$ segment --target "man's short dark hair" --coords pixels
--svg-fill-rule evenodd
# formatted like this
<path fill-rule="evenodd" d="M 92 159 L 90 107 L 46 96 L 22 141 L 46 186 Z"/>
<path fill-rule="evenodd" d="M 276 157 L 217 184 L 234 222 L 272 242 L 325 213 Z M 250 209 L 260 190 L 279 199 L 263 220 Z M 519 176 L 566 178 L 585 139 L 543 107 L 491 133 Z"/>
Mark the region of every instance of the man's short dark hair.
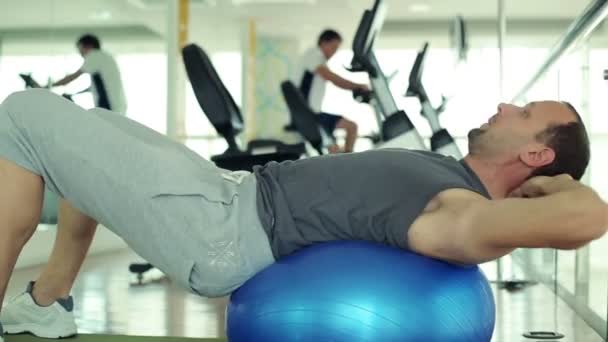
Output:
<path fill-rule="evenodd" d="M 580 180 L 584 174 L 590 160 L 590 143 L 586 129 L 581 117 L 575 108 L 569 102 L 562 102 L 576 117 L 576 121 L 565 124 L 552 124 L 536 136 L 537 140 L 541 141 L 551 148 L 555 151 L 555 159 L 552 163 L 535 170 L 531 176 L 555 176 L 561 174 L 568 174 L 576 180 Z"/>
<path fill-rule="evenodd" d="M 85 47 L 90 47 L 94 49 L 99 49 L 101 48 L 101 44 L 99 40 L 95 35 L 89 34 L 85 34 L 78 39 L 77 44 L 77 45 L 81 45 Z"/>
<path fill-rule="evenodd" d="M 340 34 L 336 31 L 332 29 L 325 29 L 319 36 L 318 41 L 318 45 L 320 45 L 325 42 L 329 42 L 335 40 L 343 41 L 342 40 L 342 38 Z"/>

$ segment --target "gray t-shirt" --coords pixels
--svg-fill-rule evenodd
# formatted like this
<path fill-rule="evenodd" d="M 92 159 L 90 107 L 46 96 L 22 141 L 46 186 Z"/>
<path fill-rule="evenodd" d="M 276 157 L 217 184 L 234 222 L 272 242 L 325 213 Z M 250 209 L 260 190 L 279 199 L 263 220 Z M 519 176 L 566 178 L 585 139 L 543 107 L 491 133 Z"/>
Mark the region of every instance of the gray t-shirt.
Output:
<path fill-rule="evenodd" d="M 489 194 L 479 179 L 465 162 L 431 152 L 400 149 L 380 149 L 359 153 L 324 156 L 280 163 L 273 162 L 254 169 L 258 181 L 257 206 L 259 216 L 269 238 L 275 258 L 287 255 L 303 247 L 316 243 L 337 240 L 364 240 L 382 243 L 408 249 L 407 230 L 433 197 L 443 190 L 454 188 L 468 189 L 489 198 Z"/>

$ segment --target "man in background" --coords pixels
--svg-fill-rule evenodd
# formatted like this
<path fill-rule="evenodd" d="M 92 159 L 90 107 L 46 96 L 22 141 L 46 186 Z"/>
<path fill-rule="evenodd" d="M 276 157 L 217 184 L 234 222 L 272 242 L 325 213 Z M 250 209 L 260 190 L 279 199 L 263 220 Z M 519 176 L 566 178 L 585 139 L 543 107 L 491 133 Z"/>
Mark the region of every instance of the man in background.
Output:
<path fill-rule="evenodd" d="M 338 75 L 329 69 L 327 63 L 335 54 L 339 48 L 342 42 L 342 38 L 340 34 L 334 30 L 328 29 L 321 33 L 317 41 L 317 45 L 306 50 L 299 59 L 296 67 L 296 71 L 292 80 L 299 88 L 304 97 L 308 102 L 313 111 L 319 113 L 318 122 L 329 134 L 333 136 L 336 129 L 344 129 L 346 133 L 345 145 L 341 148 L 335 144 L 329 148 L 330 153 L 344 152 L 347 153 L 352 152 L 357 136 L 358 127 L 356 123 L 347 119 L 340 115 L 326 113 L 321 111 L 321 106 L 325 94 L 326 86 L 328 81 L 340 88 L 351 91 L 360 89 L 369 92 L 369 88 L 365 85 L 352 82 Z"/>
<path fill-rule="evenodd" d="M 127 104 L 120 72 L 117 64 L 113 56 L 101 48 L 101 44 L 99 40 L 96 36 L 90 34 L 86 34 L 79 38 L 76 45 L 81 55 L 84 59 L 83 65 L 75 72 L 66 76 L 60 80 L 52 83 L 50 86 L 63 86 L 68 84 L 75 80 L 85 73 L 91 75 L 91 91 L 93 95 L 96 107 L 107 109 L 122 114 L 126 113 Z"/>

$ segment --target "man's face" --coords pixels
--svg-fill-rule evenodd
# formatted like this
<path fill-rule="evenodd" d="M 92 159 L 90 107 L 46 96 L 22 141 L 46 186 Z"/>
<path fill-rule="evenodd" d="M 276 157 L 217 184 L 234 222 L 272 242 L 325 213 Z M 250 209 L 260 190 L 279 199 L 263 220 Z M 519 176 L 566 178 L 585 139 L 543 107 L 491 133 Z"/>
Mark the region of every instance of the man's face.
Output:
<path fill-rule="evenodd" d="M 82 57 L 85 57 L 91 49 L 90 47 L 87 47 L 81 44 L 79 44 L 78 43 L 77 48 L 79 52 Z"/>
<path fill-rule="evenodd" d="M 560 124 L 576 121 L 576 116 L 565 104 L 553 101 L 531 102 L 523 107 L 501 103 L 497 109 L 497 113 L 481 126 L 470 131 L 468 135 L 469 143 L 469 154 L 478 155 L 488 158 L 497 157 L 504 157 L 508 159 L 520 158 L 533 153 L 539 153 L 548 149 L 546 145 L 536 139 L 538 135 L 551 125 Z"/>
<path fill-rule="evenodd" d="M 322 42 L 321 43 L 320 47 L 323 53 L 328 60 L 335 55 L 335 54 L 339 48 L 342 42 L 341 40 L 337 39 L 333 39 L 333 40 Z"/>

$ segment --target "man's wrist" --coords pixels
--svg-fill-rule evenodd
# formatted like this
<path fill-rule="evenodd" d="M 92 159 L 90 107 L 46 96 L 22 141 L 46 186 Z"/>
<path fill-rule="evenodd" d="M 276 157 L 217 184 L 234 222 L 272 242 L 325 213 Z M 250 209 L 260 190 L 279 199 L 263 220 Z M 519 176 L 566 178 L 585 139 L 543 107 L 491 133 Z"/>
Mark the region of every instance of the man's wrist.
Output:
<path fill-rule="evenodd" d="M 554 179 L 548 186 L 548 192 L 551 193 L 578 190 L 588 188 L 588 187 L 579 182 L 575 180 L 569 179 Z"/>

